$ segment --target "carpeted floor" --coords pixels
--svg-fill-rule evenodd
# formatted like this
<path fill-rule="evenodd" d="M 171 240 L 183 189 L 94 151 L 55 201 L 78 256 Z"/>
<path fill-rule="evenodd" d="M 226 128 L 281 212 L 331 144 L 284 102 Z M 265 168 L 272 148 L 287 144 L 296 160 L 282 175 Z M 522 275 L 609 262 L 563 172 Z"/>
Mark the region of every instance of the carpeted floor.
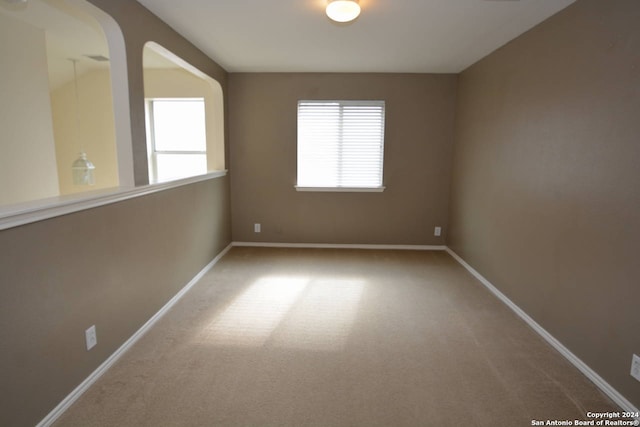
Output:
<path fill-rule="evenodd" d="M 531 426 L 533 420 L 583 420 L 587 411 L 619 410 L 609 399 L 481 285 L 445 252 L 303 249 L 233 248 L 196 286 L 60 418 L 54 426 L 323 426 Z"/>

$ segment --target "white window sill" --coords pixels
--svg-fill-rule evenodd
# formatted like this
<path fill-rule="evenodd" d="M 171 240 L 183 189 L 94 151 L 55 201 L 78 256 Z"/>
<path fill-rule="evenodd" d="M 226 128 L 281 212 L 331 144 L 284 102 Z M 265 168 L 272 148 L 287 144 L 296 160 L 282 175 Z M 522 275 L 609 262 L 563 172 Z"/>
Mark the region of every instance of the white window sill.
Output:
<path fill-rule="evenodd" d="M 377 187 L 312 187 L 294 186 L 296 191 L 303 192 L 382 192 L 387 188 L 383 186 Z"/>
<path fill-rule="evenodd" d="M 52 197 L 14 205 L 0 206 L 0 230 L 6 229 L 71 213 L 101 206 L 162 191 L 169 189 L 216 178 L 226 176 L 227 170 L 209 172 L 205 174 L 166 182 L 131 188 L 121 187 L 87 192 L 64 196 Z"/>

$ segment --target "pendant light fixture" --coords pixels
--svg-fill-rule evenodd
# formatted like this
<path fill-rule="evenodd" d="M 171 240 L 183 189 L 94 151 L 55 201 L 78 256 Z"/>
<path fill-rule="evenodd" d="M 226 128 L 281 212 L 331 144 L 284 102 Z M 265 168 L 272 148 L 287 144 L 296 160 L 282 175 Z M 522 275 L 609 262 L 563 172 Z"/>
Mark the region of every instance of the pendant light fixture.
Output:
<path fill-rule="evenodd" d="M 73 65 L 74 81 L 75 103 L 75 121 L 76 137 L 80 150 L 78 157 L 72 164 L 73 182 L 74 185 L 94 185 L 95 183 L 94 173 L 95 167 L 91 161 L 89 161 L 83 147 L 83 139 L 80 134 L 79 105 L 78 83 L 76 66 L 78 61 L 77 59 L 69 59 Z"/>
<path fill-rule="evenodd" d="M 334 21 L 341 23 L 344 23 L 352 21 L 358 17 L 361 11 L 359 3 L 359 0 L 327 0 L 326 13 L 328 17 Z"/>

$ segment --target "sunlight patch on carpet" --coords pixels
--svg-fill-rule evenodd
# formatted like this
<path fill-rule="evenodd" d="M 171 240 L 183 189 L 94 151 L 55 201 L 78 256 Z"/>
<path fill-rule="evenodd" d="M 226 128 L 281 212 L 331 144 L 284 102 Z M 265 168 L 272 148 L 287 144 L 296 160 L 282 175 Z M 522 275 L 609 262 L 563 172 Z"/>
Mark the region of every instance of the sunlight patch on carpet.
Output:
<path fill-rule="evenodd" d="M 293 307 L 283 323 L 274 333 L 273 346 L 315 351 L 338 351 L 344 348 L 347 339 L 350 335 L 364 287 L 364 281 L 355 279 L 317 279 L 308 284 L 304 294 L 300 296 L 298 303 Z"/>
<path fill-rule="evenodd" d="M 365 280 L 359 278 L 329 277 L 310 279 L 306 277 L 276 276 L 267 276 L 259 279 L 238 296 L 229 306 L 212 320 L 196 338 L 199 344 L 248 348 L 268 346 L 282 348 L 312 351 L 338 351 L 344 348 L 356 318 L 360 301 L 365 285 Z"/>
<path fill-rule="evenodd" d="M 252 285 L 242 294 L 206 328 L 204 339 L 211 344 L 246 347 L 255 347 L 264 345 L 271 335 L 281 322 L 307 284 L 309 279 L 301 277 L 266 277 L 260 279 Z"/>

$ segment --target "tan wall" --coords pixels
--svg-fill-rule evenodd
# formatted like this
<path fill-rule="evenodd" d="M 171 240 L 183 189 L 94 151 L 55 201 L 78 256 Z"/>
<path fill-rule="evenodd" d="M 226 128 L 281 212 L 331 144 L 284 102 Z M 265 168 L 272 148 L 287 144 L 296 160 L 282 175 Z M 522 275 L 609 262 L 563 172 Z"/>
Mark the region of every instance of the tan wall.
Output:
<path fill-rule="evenodd" d="M 442 226 L 446 232 L 447 222 L 456 77 L 452 75 L 390 74 L 231 74 L 229 80 L 231 155 L 233 240 L 241 241 L 384 244 L 444 244 L 444 237 L 433 237 L 433 226 Z M 297 101 L 303 99 L 378 99 L 386 101 L 384 180 L 386 190 L 382 193 L 324 193 L 295 191 L 296 171 Z M 259 235 L 253 232 L 253 223 L 262 223 L 262 231 Z"/>
<path fill-rule="evenodd" d="M 640 49 L 640 2 L 633 0 L 579 1 L 463 72 L 459 78 L 449 246 L 635 405 L 640 407 L 640 383 L 629 375 L 632 353 L 640 354 L 639 276 L 638 247 L 640 240 L 640 78 L 638 56 Z"/>
<path fill-rule="evenodd" d="M 230 242 L 229 178 L 220 178 L 6 230 L 0 233 L 0 426 L 34 426 L 171 298 L 218 253 Z M 226 73 L 216 64 L 136 2 L 128 0 L 91 0 L 115 18 L 122 27 L 127 47 L 133 143 L 146 156 L 142 59 L 142 45 L 152 38 L 219 81 L 226 91 Z M 93 324 L 97 326 L 98 344 L 92 351 L 85 351 L 84 330 Z M 138 154 L 138 170 L 146 174 L 145 158 L 141 164 Z"/>
<path fill-rule="evenodd" d="M 0 13 L 0 92 L 2 96 L 0 103 L 0 206 L 39 199 L 58 195 L 57 174 L 49 93 L 45 36 L 44 32 Z"/>
<path fill-rule="evenodd" d="M 0 426 L 33 426 L 40 420 L 184 286 L 229 242 L 227 184 L 226 179 L 217 179 L 77 213 L 0 232 L 0 327 L 2 387 Z M 84 329 L 96 324 L 98 345 L 89 352 L 85 350 Z"/>
<path fill-rule="evenodd" d="M 108 70 L 92 70 L 78 77 L 79 118 L 77 124 L 75 115 L 76 107 L 74 81 L 69 82 L 55 89 L 51 94 L 51 100 L 59 184 L 61 194 L 68 194 L 105 188 L 117 187 L 119 185 L 115 138 L 115 133 L 110 74 Z M 96 168 L 94 173 L 95 186 L 73 185 L 71 165 L 78 157 L 81 142 L 77 139 L 82 138 L 82 148 Z"/>

